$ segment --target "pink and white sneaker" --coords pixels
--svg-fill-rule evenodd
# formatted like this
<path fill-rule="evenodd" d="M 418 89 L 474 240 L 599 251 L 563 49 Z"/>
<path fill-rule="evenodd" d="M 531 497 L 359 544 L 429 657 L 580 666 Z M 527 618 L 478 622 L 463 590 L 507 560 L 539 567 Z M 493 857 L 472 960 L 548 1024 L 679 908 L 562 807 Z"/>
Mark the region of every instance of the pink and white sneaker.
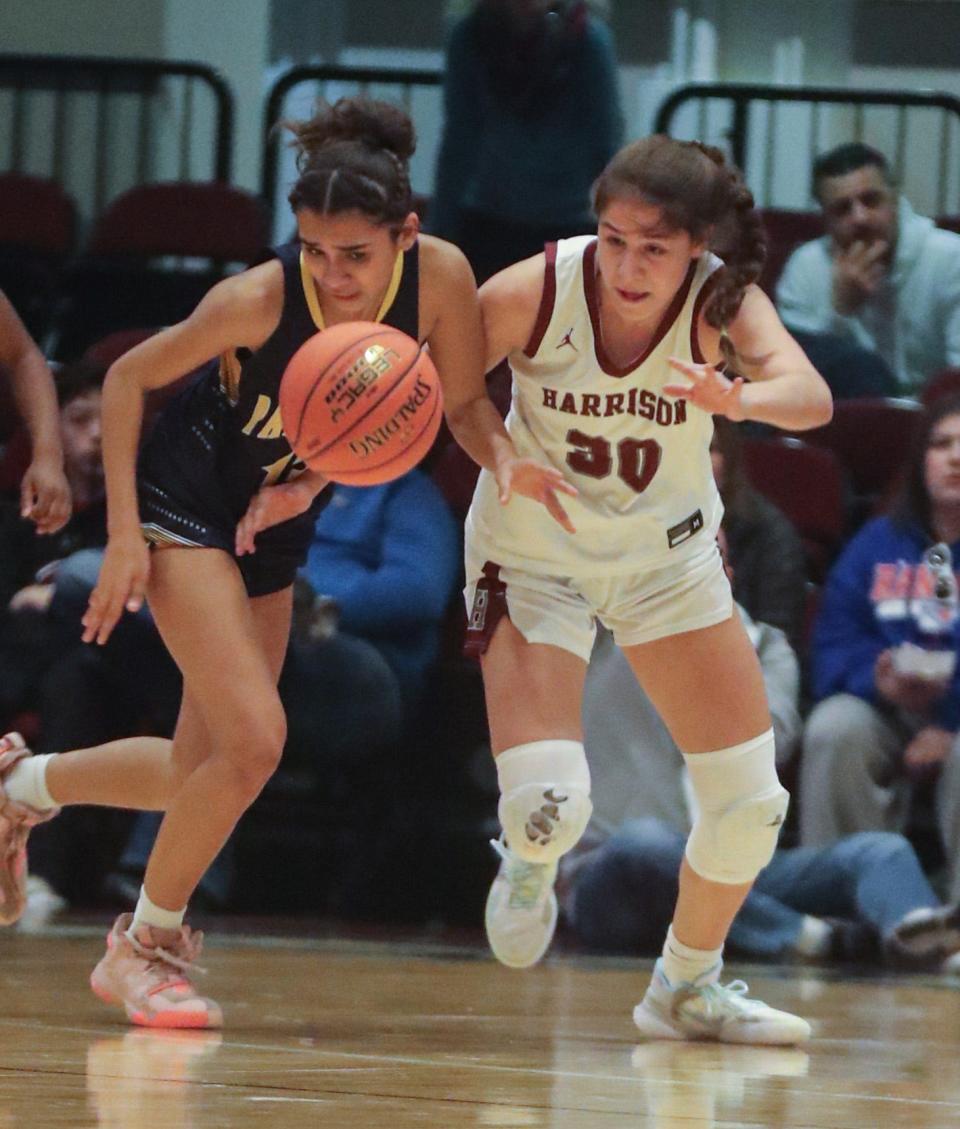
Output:
<path fill-rule="evenodd" d="M 11 925 L 20 918 L 26 905 L 27 857 L 26 845 L 30 830 L 35 826 L 52 818 L 60 811 L 58 807 L 43 812 L 8 798 L 3 788 L 3 778 L 16 763 L 32 755 L 19 733 L 9 733 L 0 738 L 0 925 Z"/>
<path fill-rule="evenodd" d="M 123 1005 L 129 1020 L 137 1026 L 159 1028 L 218 1028 L 222 1026 L 222 1011 L 215 1002 L 198 994 L 190 978 L 191 972 L 203 972 L 195 963 L 201 952 L 203 934 L 183 925 L 175 943 L 162 946 L 156 942 L 149 927 L 139 927 L 136 936 L 129 936 L 132 914 L 126 913 L 119 916 L 107 937 L 107 951 L 91 974 L 90 985 L 95 994 L 106 1003 Z"/>

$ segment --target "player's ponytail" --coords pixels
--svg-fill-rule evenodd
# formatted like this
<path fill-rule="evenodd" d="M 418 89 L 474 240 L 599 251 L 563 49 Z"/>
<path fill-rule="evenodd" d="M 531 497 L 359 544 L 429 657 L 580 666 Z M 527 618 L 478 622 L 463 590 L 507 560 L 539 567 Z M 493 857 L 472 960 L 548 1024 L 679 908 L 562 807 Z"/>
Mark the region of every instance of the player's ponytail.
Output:
<path fill-rule="evenodd" d="M 359 98 L 344 98 L 331 105 L 322 105 L 314 116 L 304 121 L 287 121 L 282 123 L 294 136 L 293 145 L 298 149 L 297 164 L 300 175 L 288 197 L 294 213 L 306 207 L 321 214 L 335 214 L 356 209 L 376 222 L 394 225 L 401 224 L 411 210 L 412 195 L 407 165 L 416 145 L 413 124 L 402 110 L 388 103 Z"/>

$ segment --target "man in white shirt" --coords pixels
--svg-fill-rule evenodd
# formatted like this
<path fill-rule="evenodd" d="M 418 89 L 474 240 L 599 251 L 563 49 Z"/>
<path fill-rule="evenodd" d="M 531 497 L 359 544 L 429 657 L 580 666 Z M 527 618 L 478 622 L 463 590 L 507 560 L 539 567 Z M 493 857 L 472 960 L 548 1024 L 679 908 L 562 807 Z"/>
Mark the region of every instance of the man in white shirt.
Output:
<path fill-rule="evenodd" d="M 947 366 L 960 366 L 960 235 L 937 228 L 932 220 L 915 213 L 906 199 L 899 195 L 883 154 L 861 143 L 843 144 L 818 158 L 813 169 L 813 192 L 821 207 L 827 235 L 800 246 L 789 258 L 777 287 L 777 307 L 784 322 L 807 346 L 807 335 L 830 335 L 840 347 L 853 346 L 875 353 L 894 375 L 898 394 L 914 396 L 928 379 Z M 883 391 L 883 368 L 878 369 L 877 391 Z"/>

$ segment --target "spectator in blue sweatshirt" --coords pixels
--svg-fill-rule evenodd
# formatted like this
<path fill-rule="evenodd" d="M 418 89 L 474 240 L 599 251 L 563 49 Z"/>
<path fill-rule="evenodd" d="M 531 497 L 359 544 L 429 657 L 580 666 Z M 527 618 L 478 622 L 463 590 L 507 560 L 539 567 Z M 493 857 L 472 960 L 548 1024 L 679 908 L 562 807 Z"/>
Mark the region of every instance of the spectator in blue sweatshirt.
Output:
<path fill-rule="evenodd" d="M 385 665 L 396 685 L 405 719 L 414 716 L 418 708 L 439 650 L 441 625 L 458 582 L 460 566 L 460 529 L 438 488 L 423 471 L 416 469 L 389 484 L 373 487 L 336 486 L 331 502 L 318 519 L 302 578 L 309 584 L 320 627 L 312 642 L 300 633 L 299 639 L 304 658 L 329 650 L 336 661 L 350 660 L 340 647 L 359 642 Z M 324 621 L 336 630 L 325 637 Z M 313 687 L 314 701 L 324 689 Z"/>
<path fill-rule="evenodd" d="M 934 402 L 925 414 L 899 499 L 890 514 L 870 521 L 851 541 L 830 572 L 814 633 L 811 655 L 815 705 L 804 732 L 799 793 L 801 843 L 819 846 L 857 830 L 905 830 L 918 783 L 934 783 L 936 822 L 946 861 L 947 898 L 960 898 L 960 682 L 955 569 L 960 560 L 960 396 L 950 396 Z"/>

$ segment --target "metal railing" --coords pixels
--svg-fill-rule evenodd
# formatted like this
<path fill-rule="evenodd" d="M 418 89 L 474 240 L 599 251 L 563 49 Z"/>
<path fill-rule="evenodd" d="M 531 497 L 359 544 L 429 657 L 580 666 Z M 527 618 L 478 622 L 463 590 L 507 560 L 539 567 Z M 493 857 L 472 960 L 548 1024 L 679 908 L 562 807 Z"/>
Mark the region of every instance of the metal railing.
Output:
<path fill-rule="evenodd" d="M 843 141 L 864 141 L 885 153 L 893 172 L 910 197 L 933 215 L 960 211 L 960 98 L 942 92 L 724 83 L 697 83 L 683 86 L 667 97 L 657 111 L 655 131 L 698 138 L 727 146 L 733 161 L 744 170 L 759 204 L 803 207 L 809 204 L 809 177 L 814 158 L 820 153 Z"/>
<path fill-rule="evenodd" d="M 264 150 L 261 187 L 262 196 L 271 205 L 277 222 L 283 221 L 282 201 L 284 194 L 284 137 L 275 124 L 285 117 L 300 117 L 309 113 L 315 100 L 321 97 L 331 102 L 337 97 L 363 95 L 391 101 L 401 106 L 413 120 L 417 132 L 418 148 L 411 166 L 411 179 L 415 192 L 420 187 L 424 188 L 432 182 L 433 161 L 442 123 L 439 89 L 443 81 L 443 71 L 411 68 L 367 67 L 319 64 L 295 66 L 278 78 L 269 91 L 264 114 Z M 286 170 L 292 170 L 293 160 L 290 155 Z M 298 101 L 297 107 L 291 112 L 290 101 Z"/>
<path fill-rule="evenodd" d="M 73 194 L 86 214 L 97 216 L 110 198 L 135 184 L 161 179 L 230 180 L 233 143 L 233 97 L 224 79 L 210 67 L 189 62 L 61 56 L 0 54 L 0 168 L 54 178 Z"/>

